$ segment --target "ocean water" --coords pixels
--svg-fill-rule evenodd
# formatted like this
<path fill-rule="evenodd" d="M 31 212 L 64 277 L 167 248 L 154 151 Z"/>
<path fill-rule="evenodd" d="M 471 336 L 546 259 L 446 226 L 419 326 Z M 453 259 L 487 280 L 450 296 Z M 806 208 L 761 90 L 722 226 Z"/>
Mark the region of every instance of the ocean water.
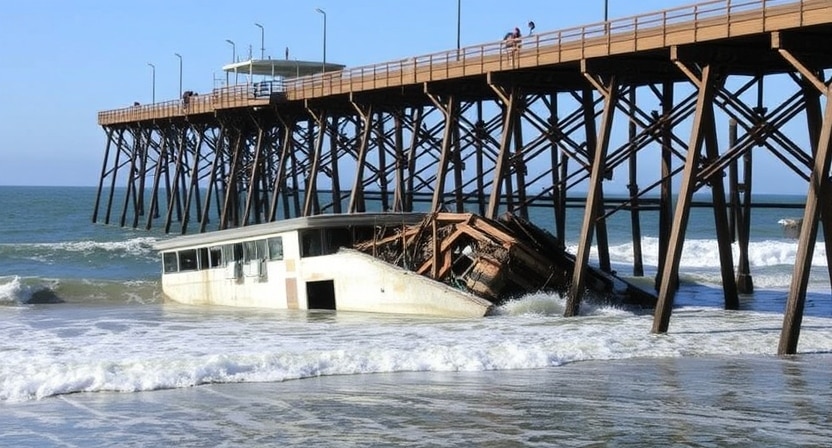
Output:
<path fill-rule="evenodd" d="M 797 243 L 785 235 L 778 220 L 802 216 L 800 209 L 754 209 L 750 256 L 756 293 L 742 297 L 740 311 L 724 311 L 711 211 L 693 210 L 681 264 L 681 283 L 667 335 L 651 335 L 652 311 L 584 303 L 578 318 L 561 318 L 565 300 L 557 295 L 533 294 L 505 304 L 496 316 L 479 319 L 441 319 L 317 311 L 309 312 L 183 306 L 163 301 L 159 287 L 160 264 L 151 246 L 166 234 L 91 223 L 94 188 L 0 187 L 0 446 L 496 446 L 829 446 L 832 435 L 832 300 L 824 247 L 817 246 L 797 356 L 775 357 Z M 627 215 L 609 222 L 613 261 L 619 274 L 626 276 L 633 259 Z M 646 213 L 642 241 L 648 280 L 656 272 L 655 216 Z M 571 209 L 567 246 L 573 248 L 582 213 Z M 532 219 L 546 228 L 548 211 L 542 210 Z M 797 198 L 767 197 L 760 200 L 801 201 Z"/>

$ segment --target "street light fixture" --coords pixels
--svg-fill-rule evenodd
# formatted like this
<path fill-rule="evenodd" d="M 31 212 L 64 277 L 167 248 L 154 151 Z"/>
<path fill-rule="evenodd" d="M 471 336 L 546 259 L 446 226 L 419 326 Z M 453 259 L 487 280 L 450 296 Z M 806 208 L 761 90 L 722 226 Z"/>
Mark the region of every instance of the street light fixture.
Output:
<path fill-rule="evenodd" d="M 232 46 L 232 63 L 236 63 L 236 47 L 235 43 L 231 40 L 229 39 L 224 40 Z"/>
<path fill-rule="evenodd" d="M 253 24 L 261 29 L 261 60 L 265 59 L 264 52 L 265 54 L 264 39 L 264 28 L 261 24 L 257 23 Z"/>
<path fill-rule="evenodd" d="M 146 64 L 152 68 L 152 103 L 155 104 L 155 96 L 156 84 L 155 65 L 149 62 Z"/>
<path fill-rule="evenodd" d="M 323 74 L 326 70 L 326 42 L 327 20 L 327 15 L 325 11 L 320 8 L 316 8 L 317 12 L 323 15 L 323 52 L 322 71 Z"/>
<path fill-rule="evenodd" d="M 182 56 L 178 53 L 174 53 L 175 55 L 179 60 L 179 97 L 181 98 L 183 92 L 182 83 L 183 69 L 182 71 L 183 64 L 183 60 Z"/>
<path fill-rule="evenodd" d="M 461 0 L 458 0 L 457 3 L 457 49 L 459 52 L 461 45 Z"/>
<path fill-rule="evenodd" d="M 230 44 L 232 47 L 232 64 L 236 64 L 236 47 L 235 43 L 231 40 L 226 38 L 226 42 Z M 229 84 L 229 72 L 226 72 L 226 86 L 230 85 Z M 235 68 L 235 84 L 237 80 L 236 77 L 236 66 Z"/>
<path fill-rule="evenodd" d="M 604 33 L 609 35 L 610 31 L 610 25 L 608 21 L 609 17 L 608 10 L 609 12 L 609 0 L 604 0 Z"/>

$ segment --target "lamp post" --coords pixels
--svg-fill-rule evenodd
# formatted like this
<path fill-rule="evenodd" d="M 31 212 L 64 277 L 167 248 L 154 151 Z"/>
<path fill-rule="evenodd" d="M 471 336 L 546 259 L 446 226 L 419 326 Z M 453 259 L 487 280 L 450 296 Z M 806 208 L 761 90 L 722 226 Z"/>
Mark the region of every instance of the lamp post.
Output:
<path fill-rule="evenodd" d="M 327 20 L 327 15 L 325 11 L 320 8 L 316 8 L 317 12 L 323 15 L 323 54 L 322 69 L 322 73 L 324 73 L 326 69 L 326 42 Z"/>
<path fill-rule="evenodd" d="M 226 42 L 230 44 L 232 47 L 232 64 L 237 62 L 236 59 L 236 47 L 235 43 L 231 40 L 230 39 L 226 39 Z"/>
<path fill-rule="evenodd" d="M 461 0 L 457 0 L 457 47 L 458 53 L 461 47 Z"/>
<path fill-rule="evenodd" d="M 608 21 L 608 10 L 609 0 L 604 0 L 604 33 L 609 35 L 610 31 L 610 25 Z"/>
<path fill-rule="evenodd" d="M 183 60 L 182 56 L 178 53 L 174 53 L 175 55 L 179 60 L 179 96 L 181 99 L 183 90 L 182 87 L 182 81 L 183 69 L 182 71 L 183 64 Z"/>
<path fill-rule="evenodd" d="M 265 54 L 264 39 L 264 28 L 261 24 L 257 23 L 253 24 L 261 29 L 261 60 L 265 59 L 264 52 Z"/>
<path fill-rule="evenodd" d="M 152 103 L 155 104 L 155 100 L 156 80 L 155 69 L 155 65 L 151 63 L 147 63 L 147 65 L 151 67 L 152 71 Z"/>
<path fill-rule="evenodd" d="M 236 47 L 235 43 L 231 40 L 226 38 L 226 42 L 229 43 L 232 47 L 232 64 L 236 64 Z M 229 84 L 229 72 L 226 72 L 226 86 L 230 85 Z M 235 75 L 236 73 L 236 66 L 235 68 Z M 235 84 L 236 82 L 236 75 L 235 77 Z"/>

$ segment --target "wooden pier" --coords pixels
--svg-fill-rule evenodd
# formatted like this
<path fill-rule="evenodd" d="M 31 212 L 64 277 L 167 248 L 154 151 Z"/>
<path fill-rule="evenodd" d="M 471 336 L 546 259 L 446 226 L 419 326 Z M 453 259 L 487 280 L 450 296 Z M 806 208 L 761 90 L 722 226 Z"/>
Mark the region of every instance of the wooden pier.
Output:
<path fill-rule="evenodd" d="M 630 213 L 634 252 L 633 275 L 643 275 L 640 225 L 646 206 L 658 210 L 660 258 L 653 332 L 668 332 L 683 243 L 695 191 L 711 190 L 726 309 L 739 307 L 738 295 L 754 290 L 748 259 L 752 182 L 752 153 L 769 151 L 786 170 L 807 181 L 807 198 L 778 353 L 796 353 L 811 262 L 819 226 L 825 231 L 828 257 L 832 258 L 832 200 L 829 193 L 832 129 L 832 95 L 827 74 L 832 61 L 832 0 L 720 0 L 600 23 L 526 36 L 518 42 L 496 42 L 378 64 L 226 87 L 169 101 L 99 112 L 98 120 L 108 137 L 92 221 L 139 227 L 163 226 L 166 232 L 192 233 L 323 213 L 351 213 L 372 210 L 428 210 L 471 211 L 492 219 L 506 211 L 527 219 L 531 207 L 545 207 L 552 212 L 552 229 L 559 241 L 565 241 L 569 192 L 586 191 L 584 212 L 565 315 L 578 314 L 588 273 L 589 249 L 595 241 L 601 271 L 611 271 L 605 221 L 614 213 Z M 614 206 L 605 199 L 604 183 L 616 178 L 627 179 L 628 198 Z M 796 119 L 805 122 L 805 135 L 786 135 L 782 129 Z M 729 137 L 720 143 L 717 116 L 731 119 Z M 735 240 L 740 248 L 736 272 L 731 247 Z M 777 101 L 764 94 L 776 84 Z M 651 157 L 659 162 L 645 167 Z"/>

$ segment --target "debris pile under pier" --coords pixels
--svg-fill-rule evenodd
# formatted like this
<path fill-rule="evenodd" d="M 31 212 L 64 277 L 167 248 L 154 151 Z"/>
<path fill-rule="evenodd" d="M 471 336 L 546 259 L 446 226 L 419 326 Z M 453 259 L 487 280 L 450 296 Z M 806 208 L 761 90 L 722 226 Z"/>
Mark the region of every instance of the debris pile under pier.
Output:
<path fill-rule="evenodd" d="M 511 214 L 505 214 L 495 221 L 471 213 L 431 213 L 420 224 L 404 227 L 393 233 L 383 232 L 383 236 L 358 243 L 353 248 L 387 262 L 470 292 L 497 304 L 507 299 L 541 291 L 565 293 L 571 281 L 574 268 L 574 258 L 553 235 Z M 613 275 L 589 267 L 586 287 L 602 299 L 651 307 L 656 300 L 653 296 L 622 281 Z"/>

